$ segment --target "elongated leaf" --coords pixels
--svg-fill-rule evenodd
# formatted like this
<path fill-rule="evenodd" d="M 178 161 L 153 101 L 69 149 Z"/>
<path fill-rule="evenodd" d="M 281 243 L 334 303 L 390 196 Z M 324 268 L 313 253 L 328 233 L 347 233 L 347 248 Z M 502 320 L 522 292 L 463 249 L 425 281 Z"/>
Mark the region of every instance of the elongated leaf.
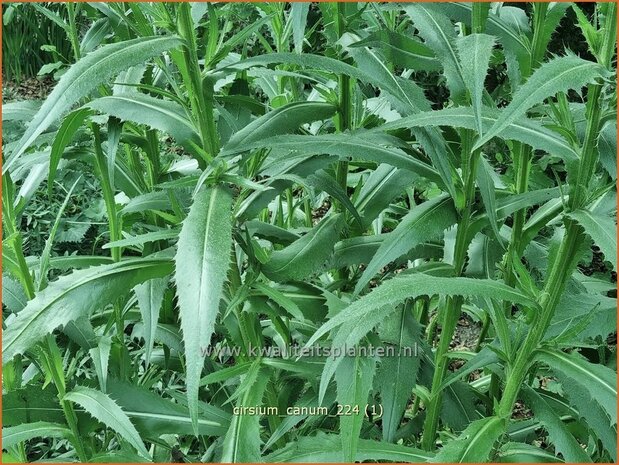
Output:
<path fill-rule="evenodd" d="M 298 157 L 306 157 L 319 154 L 329 154 L 337 156 L 345 160 L 351 159 L 373 161 L 379 163 L 384 163 L 411 171 L 416 174 L 437 182 L 442 183 L 441 179 L 432 167 L 396 148 L 386 148 L 367 139 L 347 134 L 312 136 L 298 135 L 278 136 L 257 142 L 249 146 L 228 152 L 222 151 L 221 156 L 229 156 L 240 152 L 258 148 L 276 147 L 280 150 L 288 150 L 287 160 Z"/>
<path fill-rule="evenodd" d="M 193 434 L 193 426 L 187 407 L 175 403 L 143 388 L 116 380 L 110 379 L 109 386 L 109 394 L 131 419 L 137 430 L 147 437 L 156 438 L 163 434 Z M 199 434 L 212 436 L 225 434 L 231 420 L 230 415 L 217 407 L 200 402 L 200 414 L 198 420 Z"/>
<path fill-rule="evenodd" d="M 340 432 L 344 462 L 353 462 L 357 454 L 359 436 L 365 415 L 365 407 L 374 376 L 376 363 L 373 358 L 357 356 L 355 357 L 345 357 L 336 373 L 337 395 L 337 400 L 347 414 L 340 416 Z"/>
<path fill-rule="evenodd" d="M 102 392 L 89 388 L 81 386 L 76 386 L 73 390 L 65 395 L 64 399 L 75 403 L 81 406 L 92 416 L 116 432 L 132 446 L 135 448 L 140 455 L 150 461 L 150 456 L 141 439 L 138 432 L 133 425 L 126 414 L 109 396 Z"/>
<path fill-rule="evenodd" d="M 6 329 L 3 333 L 3 364 L 32 347 L 38 340 L 58 327 L 82 316 L 86 316 L 112 302 L 138 284 L 152 278 L 165 276 L 171 272 L 173 263 L 167 258 L 143 258 L 141 259 L 132 259 L 108 265 L 102 265 L 84 270 L 76 271 L 53 282 L 36 296 L 22 311 L 6 319 Z"/>
<path fill-rule="evenodd" d="M 144 326 L 145 354 L 146 368 L 149 365 L 161 307 L 168 282 L 168 277 L 151 279 L 135 287 L 134 289 L 138 302 Z"/>
<path fill-rule="evenodd" d="M 563 461 L 552 454 L 538 447 L 529 444 L 523 443 L 510 442 L 500 449 L 497 461 L 501 463 L 562 463 Z"/>
<path fill-rule="evenodd" d="M 146 125 L 152 128 L 160 130 L 172 136 L 179 144 L 191 149 L 191 142 L 199 143 L 199 137 L 193 125 L 183 108 L 177 103 L 167 100 L 157 98 L 144 94 L 133 92 L 102 97 L 89 102 L 86 107 L 99 112 L 116 117 L 122 120 Z"/>
<path fill-rule="evenodd" d="M 456 41 L 460 62 L 462 76 L 466 87 L 469 93 L 475 116 L 477 125 L 477 132 L 481 135 L 483 131 L 482 120 L 482 100 L 484 89 L 484 85 L 489 63 L 494 45 L 494 37 L 483 34 L 473 34 L 460 38 Z"/>
<path fill-rule="evenodd" d="M 290 133 L 294 131 L 300 126 L 305 123 L 326 119 L 335 114 L 336 109 L 333 105 L 322 102 L 307 101 L 303 102 L 294 102 L 267 113 L 254 121 L 233 135 L 225 146 L 225 150 L 232 150 L 250 145 L 255 142 L 274 136 Z"/>
<path fill-rule="evenodd" d="M 92 113 L 89 109 L 81 108 L 70 113 L 65 117 L 55 137 L 51 148 L 48 179 L 48 195 L 51 195 L 58 165 L 62 157 L 64 150 L 71 141 L 77 131 L 87 117 Z"/>
<path fill-rule="evenodd" d="M 578 155 L 562 136 L 548 129 L 531 119 L 520 118 L 510 123 L 500 132 L 499 137 L 508 140 L 516 140 L 537 149 L 559 156 L 566 161 L 574 161 L 578 159 Z M 384 124 L 375 130 L 385 131 L 399 128 L 433 126 L 451 126 L 476 129 L 475 117 L 472 108 L 462 107 L 457 107 L 435 111 L 423 112 Z M 501 113 L 497 109 L 484 108 L 482 114 L 483 131 L 487 132 L 497 121 Z"/>
<path fill-rule="evenodd" d="M 382 357 L 377 375 L 378 387 L 381 397 L 381 404 L 384 413 L 382 417 L 383 441 L 394 442 L 395 436 L 413 389 L 416 384 L 421 359 L 413 353 L 406 353 L 405 351 L 414 348 L 418 344 L 421 333 L 421 327 L 417 321 L 405 307 L 396 312 L 395 318 L 389 318 L 380 326 L 378 333 L 382 340 L 395 347 L 396 355 Z"/>
<path fill-rule="evenodd" d="M 603 66 L 580 58 L 574 55 L 569 55 L 564 57 L 555 58 L 537 69 L 529 79 L 518 89 L 509 105 L 502 111 L 500 116 L 494 124 L 475 145 L 474 149 L 477 149 L 494 137 L 498 135 L 512 122 L 525 115 L 528 109 L 559 92 L 565 92 L 571 89 L 579 89 L 585 85 L 606 74 Z"/>
<path fill-rule="evenodd" d="M 430 240 L 440 238 L 444 230 L 456 223 L 457 215 L 451 199 L 445 196 L 441 196 L 414 207 L 399 223 L 395 229 L 382 243 L 365 270 L 356 285 L 354 293 L 358 294 L 382 267 L 406 253 L 416 246 Z"/>
<path fill-rule="evenodd" d="M 372 47 L 380 49 L 384 57 L 390 62 L 401 64 L 401 65 L 415 70 L 436 71 L 440 69 L 440 64 L 431 49 L 419 41 L 394 31 L 386 30 L 379 30 L 372 33 L 364 39 L 349 45 L 352 47 Z"/>
<path fill-rule="evenodd" d="M 333 252 L 333 245 L 338 240 L 340 231 L 343 226 L 343 218 L 341 214 L 334 214 L 324 219 L 308 233 L 284 249 L 273 252 L 270 259 L 263 267 L 263 271 L 266 276 L 275 281 L 300 280 L 318 271 L 329 259 Z"/>
<path fill-rule="evenodd" d="M 67 438 L 71 438 L 71 431 L 65 426 L 55 423 L 40 421 L 39 422 L 27 423 L 11 427 L 6 427 L 2 429 L 2 447 L 7 450 L 21 442 L 29 440 L 37 437 L 48 438 L 54 437 Z"/>
<path fill-rule="evenodd" d="M 499 232 L 499 226 L 497 222 L 496 211 L 496 202 L 495 185 L 493 175 L 494 174 L 493 167 L 487 161 L 484 156 L 480 152 L 478 162 L 476 179 L 489 221 L 496 238 L 499 242 L 502 240 Z"/>
<path fill-rule="evenodd" d="M 211 189 L 204 188 L 199 191 L 184 222 L 179 236 L 178 249 L 175 259 L 175 277 L 185 349 L 187 394 L 190 414 L 197 435 L 198 429 L 198 389 L 205 356 L 203 351 L 209 346 L 218 312 L 224 284 L 229 267 L 232 238 L 232 224 L 231 220 L 232 198 L 231 194 L 226 188 L 217 186 Z"/>
<path fill-rule="evenodd" d="M 616 224 L 615 220 L 609 216 L 587 210 L 576 210 L 567 215 L 574 219 L 583 226 L 586 232 L 593 240 L 603 253 L 606 260 L 612 263 L 615 270 L 617 269 L 617 247 Z"/>
<path fill-rule="evenodd" d="M 221 463 L 238 463 L 261 462 L 260 451 L 261 442 L 260 435 L 260 415 L 245 412 L 233 416 L 232 421 L 223 441 Z M 238 401 L 238 407 L 256 407 L 262 405 L 262 399 L 269 376 L 264 372 L 259 370 L 253 382 L 244 392 L 244 393 Z"/>
<path fill-rule="evenodd" d="M 175 239 L 179 235 L 179 230 L 166 229 L 165 230 L 155 231 L 135 236 L 131 236 L 120 240 L 107 243 L 102 246 L 103 249 L 109 249 L 115 247 L 125 247 L 141 245 L 147 243 L 162 240 Z"/>
<path fill-rule="evenodd" d="M 310 4 L 309 2 L 296 2 L 291 4 L 290 13 L 290 20 L 292 25 L 294 48 L 296 53 L 302 53 L 305 32 Z"/>
<path fill-rule="evenodd" d="M 462 432 L 460 436 L 445 445 L 441 450 L 431 461 L 434 463 L 478 463 L 487 461 L 499 436 L 504 432 L 505 424 L 505 420 L 495 416 L 477 420 L 472 423 Z"/>
<path fill-rule="evenodd" d="M 500 282 L 491 280 L 466 278 L 448 278 L 433 276 L 421 273 L 399 275 L 385 282 L 368 294 L 354 302 L 319 328 L 306 344 L 307 348 L 330 330 L 348 321 L 355 321 L 362 325 L 367 314 L 374 312 L 382 312 L 385 316 L 394 311 L 396 305 L 409 298 L 414 298 L 423 295 L 441 295 L 445 296 L 454 295 L 486 297 L 532 306 L 536 306 L 535 302 L 518 291 Z"/>
<path fill-rule="evenodd" d="M 537 359 L 545 363 L 559 376 L 560 380 L 568 386 L 576 384 L 585 390 L 595 402 L 601 406 L 609 417 L 613 426 L 617 423 L 617 384 L 616 373 L 611 369 L 599 364 L 593 364 L 579 356 L 549 349 L 539 349 Z"/>
<path fill-rule="evenodd" d="M 297 441 L 289 443 L 284 447 L 265 457 L 265 461 L 271 463 L 341 463 L 345 461 L 341 446 L 341 441 L 338 435 L 320 432 L 316 435 L 303 437 Z M 426 462 L 432 457 L 431 453 L 400 445 L 364 439 L 359 439 L 356 455 L 354 459 L 356 462 L 371 461 L 386 461 L 415 463 Z"/>
<path fill-rule="evenodd" d="M 567 462 L 590 463 L 591 459 L 584 451 L 570 432 L 567 427 L 561 420 L 559 416 L 546 402 L 540 395 L 528 386 L 523 385 L 521 393 L 526 404 L 533 410 L 535 416 L 542 424 L 549 435 L 550 441 L 554 444 L 556 452 L 560 453 Z"/>
<path fill-rule="evenodd" d="M 450 93 L 451 99 L 455 102 L 460 102 L 465 94 L 465 87 L 455 44 L 456 40 L 456 33 L 454 27 L 447 17 L 431 4 L 410 4 L 405 4 L 404 9 L 417 28 L 426 45 L 431 48 L 441 63 Z"/>
<path fill-rule="evenodd" d="M 116 74 L 125 69 L 143 62 L 168 50 L 179 46 L 181 42 L 179 38 L 172 36 L 165 37 L 152 37 L 140 38 L 106 45 L 85 56 L 71 67 L 62 77 L 34 117 L 18 144 L 13 150 L 8 160 L 3 166 L 4 174 L 15 161 L 34 141 L 45 130 L 55 121 L 64 115 L 76 102 L 85 97 L 99 85 L 105 83 Z"/>

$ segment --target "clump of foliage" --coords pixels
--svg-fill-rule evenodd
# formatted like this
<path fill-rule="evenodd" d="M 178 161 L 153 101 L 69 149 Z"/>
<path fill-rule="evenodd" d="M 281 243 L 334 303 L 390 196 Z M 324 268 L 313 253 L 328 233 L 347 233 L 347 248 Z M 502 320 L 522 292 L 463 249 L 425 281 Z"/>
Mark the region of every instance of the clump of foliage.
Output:
<path fill-rule="evenodd" d="M 616 311 L 616 3 L 606 2 L 584 12 L 576 4 L 354 3 L 123 3 L 93 4 L 68 11 L 72 62 L 45 101 L 3 104 L 3 444 L 5 460 L 206 462 L 375 461 L 418 462 L 608 462 L 617 460 Z M 558 49 L 555 30 L 568 12 L 575 21 L 574 49 Z M 359 349 L 396 348 L 390 357 Z M 459 331 L 464 324 L 479 330 L 465 340 Z M 84 36 L 97 38 L 86 51 Z M 296 357 L 319 346 L 319 354 Z"/>

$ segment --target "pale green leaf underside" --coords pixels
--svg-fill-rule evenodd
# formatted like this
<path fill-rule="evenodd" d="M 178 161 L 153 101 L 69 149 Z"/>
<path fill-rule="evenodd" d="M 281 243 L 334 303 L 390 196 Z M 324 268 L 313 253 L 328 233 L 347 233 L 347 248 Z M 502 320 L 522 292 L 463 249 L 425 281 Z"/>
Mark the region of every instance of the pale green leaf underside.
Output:
<path fill-rule="evenodd" d="M 77 386 L 70 392 L 65 395 L 64 399 L 75 403 L 79 405 L 91 415 L 98 420 L 117 433 L 137 450 L 140 455 L 150 461 L 150 456 L 144 445 L 140 436 L 127 415 L 109 396 L 102 392 L 89 388 L 81 386 Z"/>
<path fill-rule="evenodd" d="M 48 333 L 82 316 L 87 316 L 97 309 L 101 309 L 127 292 L 136 285 L 149 279 L 164 276 L 171 272 L 172 264 L 169 259 L 144 258 L 140 259 L 131 259 L 108 265 L 102 265 L 74 272 L 53 282 L 45 289 L 36 295 L 20 313 L 7 318 L 2 340 L 3 350 L 3 365 L 18 354 L 22 354 Z"/>
<path fill-rule="evenodd" d="M 175 277 L 185 351 L 187 393 L 191 418 L 197 432 L 199 382 L 204 362 L 204 350 L 209 346 L 218 312 L 224 284 L 229 266 L 232 241 L 232 225 L 231 221 L 232 195 L 227 188 L 216 186 L 212 188 L 203 188 L 196 195 L 187 217 L 184 221 L 179 237 L 177 253 L 175 257 Z"/>

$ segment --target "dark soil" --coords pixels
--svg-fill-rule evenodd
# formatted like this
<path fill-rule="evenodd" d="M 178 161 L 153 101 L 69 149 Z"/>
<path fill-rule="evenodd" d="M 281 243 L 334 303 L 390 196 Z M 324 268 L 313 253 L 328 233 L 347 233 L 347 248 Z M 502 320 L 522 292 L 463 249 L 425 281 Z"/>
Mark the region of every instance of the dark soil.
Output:
<path fill-rule="evenodd" d="M 25 79 L 21 82 L 10 81 L 6 82 L 3 80 L 2 90 L 3 102 L 18 100 L 42 100 L 46 98 L 52 90 L 56 83 L 56 81 L 50 76 L 44 76 Z"/>

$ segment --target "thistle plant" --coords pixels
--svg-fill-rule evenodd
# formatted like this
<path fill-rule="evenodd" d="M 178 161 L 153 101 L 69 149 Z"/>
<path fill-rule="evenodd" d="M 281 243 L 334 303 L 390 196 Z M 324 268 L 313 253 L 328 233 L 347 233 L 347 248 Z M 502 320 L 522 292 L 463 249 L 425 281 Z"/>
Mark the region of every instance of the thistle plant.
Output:
<path fill-rule="evenodd" d="M 66 5 L 64 33 L 73 53 L 50 95 L 43 102 L 19 101 L 3 103 L 3 454 L 6 461 L 175 462 L 609 462 L 617 460 L 616 313 L 616 4 L 531 3 L 514 6 L 496 3 L 116 3 Z M 19 59 L 18 49 L 4 60 Z"/>

